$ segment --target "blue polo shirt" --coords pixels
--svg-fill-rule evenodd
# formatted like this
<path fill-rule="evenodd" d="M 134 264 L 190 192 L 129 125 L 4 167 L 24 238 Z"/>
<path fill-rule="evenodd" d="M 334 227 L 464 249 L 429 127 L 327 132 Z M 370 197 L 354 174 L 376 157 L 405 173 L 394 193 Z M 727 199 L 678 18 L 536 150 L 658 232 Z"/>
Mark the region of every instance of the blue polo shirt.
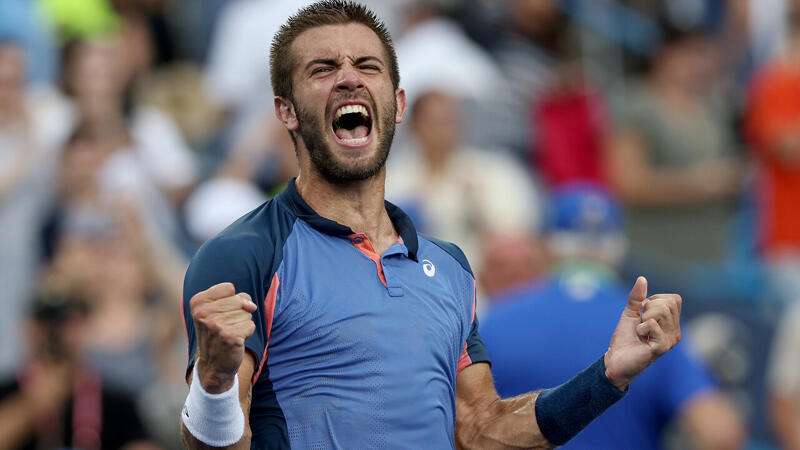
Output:
<path fill-rule="evenodd" d="M 487 347 L 492 352 L 492 371 L 498 393 L 505 398 L 542 388 L 560 385 L 593 362 L 605 352 L 628 297 L 628 288 L 620 285 L 612 274 L 591 265 L 573 265 L 564 267 L 546 280 L 520 288 L 496 299 L 480 330 Z M 689 352 L 690 338 L 684 333 L 683 341 L 657 360 L 633 381 L 626 396 L 603 413 L 563 447 L 567 449 L 618 450 L 636 450 L 659 449 L 665 428 L 692 400 L 716 388 L 708 369 Z"/>
<path fill-rule="evenodd" d="M 456 246 L 417 234 L 412 222 L 400 209 L 386 201 L 386 209 L 401 238 L 382 255 L 377 255 L 366 235 L 317 215 L 298 193 L 293 179 L 281 194 L 246 215 L 201 247 L 188 268 L 184 284 L 183 313 L 189 345 L 189 368 L 195 360 L 196 339 L 188 302 L 194 294 L 222 282 L 232 282 L 238 292 L 247 292 L 260 307 L 252 316 L 257 329 L 245 344 L 256 360 L 250 421 L 253 448 L 454 448 L 456 374 L 466 365 L 489 359 L 477 330 L 474 277 L 464 255 Z"/>

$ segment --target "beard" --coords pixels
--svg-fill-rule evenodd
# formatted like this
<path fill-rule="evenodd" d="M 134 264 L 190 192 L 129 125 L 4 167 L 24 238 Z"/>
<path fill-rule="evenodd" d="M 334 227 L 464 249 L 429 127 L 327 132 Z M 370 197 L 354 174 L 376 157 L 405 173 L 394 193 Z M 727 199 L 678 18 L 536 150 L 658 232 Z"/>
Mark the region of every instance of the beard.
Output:
<path fill-rule="evenodd" d="M 298 133 L 305 144 L 313 166 L 330 184 L 346 184 L 352 182 L 365 180 L 374 176 L 382 169 L 388 158 L 395 129 L 396 98 L 391 103 L 387 105 L 380 111 L 373 108 L 378 117 L 374 118 L 371 133 L 378 133 L 376 137 L 377 151 L 371 159 L 361 164 L 351 165 L 339 162 L 326 139 L 326 126 L 330 128 L 330 124 L 325 124 L 311 112 L 296 103 L 297 117 L 299 125 Z M 326 112 L 325 117 L 331 116 Z"/>

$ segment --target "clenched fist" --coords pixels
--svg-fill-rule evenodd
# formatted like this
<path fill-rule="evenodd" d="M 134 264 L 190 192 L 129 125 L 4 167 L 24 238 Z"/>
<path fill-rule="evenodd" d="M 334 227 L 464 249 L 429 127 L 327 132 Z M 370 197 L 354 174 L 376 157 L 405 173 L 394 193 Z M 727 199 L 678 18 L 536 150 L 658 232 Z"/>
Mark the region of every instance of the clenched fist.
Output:
<path fill-rule="evenodd" d="M 629 295 L 628 302 L 612 336 L 610 346 L 604 357 L 607 378 L 619 389 L 624 390 L 636 376 L 642 372 L 659 357 L 678 344 L 681 338 L 680 319 L 682 300 L 678 294 L 659 294 L 647 297 L 647 280 L 643 277 L 638 277 Z"/>
<path fill-rule="evenodd" d="M 220 283 L 193 296 L 190 301 L 191 314 L 194 321 L 198 345 L 196 365 L 201 384 L 207 392 L 214 394 L 226 391 L 233 385 L 234 378 L 244 357 L 245 341 L 255 330 L 255 325 L 250 316 L 258 308 L 247 293 L 236 293 L 233 283 Z"/>

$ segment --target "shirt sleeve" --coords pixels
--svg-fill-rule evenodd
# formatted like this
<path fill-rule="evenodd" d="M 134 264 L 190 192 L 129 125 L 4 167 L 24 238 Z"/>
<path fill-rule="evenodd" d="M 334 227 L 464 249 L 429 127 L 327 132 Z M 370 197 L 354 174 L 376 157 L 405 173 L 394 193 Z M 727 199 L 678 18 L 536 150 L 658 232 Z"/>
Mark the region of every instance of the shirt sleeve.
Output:
<path fill-rule="evenodd" d="M 458 363 L 457 374 L 466 367 L 477 362 L 490 362 L 488 352 L 478 331 L 479 323 L 476 312 L 476 286 L 473 278 L 472 283 L 473 287 L 472 292 L 472 296 L 471 321 L 469 331 L 461 354 Z"/>
<path fill-rule="evenodd" d="M 459 373 L 464 368 L 472 364 L 479 362 L 483 362 L 490 363 L 488 352 L 480 335 L 478 332 L 478 321 L 476 317 L 472 324 L 463 350 L 459 359 L 458 370 Z"/>
<path fill-rule="evenodd" d="M 245 341 L 245 347 L 253 354 L 258 368 L 266 345 L 268 328 L 263 310 L 266 297 L 272 277 L 272 268 L 264 267 L 258 261 L 271 261 L 271 257 L 265 257 L 263 246 L 256 246 L 244 239 L 218 238 L 213 239 L 200 248 L 190 264 L 184 280 L 182 311 L 188 344 L 188 354 L 187 375 L 191 371 L 196 357 L 197 343 L 190 307 L 190 300 L 196 294 L 220 283 L 232 282 L 237 293 L 248 293 L 259 308 L 252 315 L 257 330 Z"/>

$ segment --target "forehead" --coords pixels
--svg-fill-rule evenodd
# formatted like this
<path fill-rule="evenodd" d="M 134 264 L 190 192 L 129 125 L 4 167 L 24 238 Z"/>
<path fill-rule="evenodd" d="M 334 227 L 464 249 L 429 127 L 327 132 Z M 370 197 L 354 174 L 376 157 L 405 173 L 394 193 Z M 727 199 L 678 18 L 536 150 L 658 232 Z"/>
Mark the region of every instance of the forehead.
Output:
<path fill-rule="evenodd" d="M 374 56 L 385 62 L 386 57 L 383 45 L 378 35 L 367 26 L 359 23 L 351 23 L 340 25 L 326 25 L 312 28 L 305 31 L 296 38 L 292 45 L 292 52 L 295 56 L 295 60 L 301 64 L 316 59 L 339 59 L 367 56 Z"/>

